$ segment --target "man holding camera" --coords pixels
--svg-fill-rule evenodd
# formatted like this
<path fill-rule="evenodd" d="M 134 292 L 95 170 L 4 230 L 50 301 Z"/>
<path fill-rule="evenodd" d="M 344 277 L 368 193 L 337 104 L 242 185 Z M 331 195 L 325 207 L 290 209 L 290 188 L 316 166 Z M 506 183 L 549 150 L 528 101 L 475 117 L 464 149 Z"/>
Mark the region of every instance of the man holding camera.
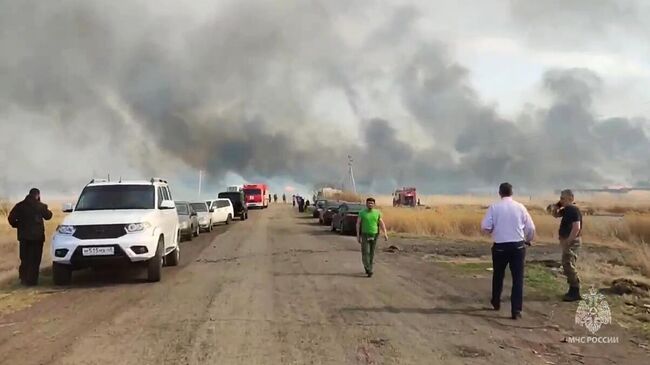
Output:
<path fill-rule="evenodd" d="M 564 295 L 563 300 L 569 302 L 577 301 L 582 299 L 580 293 L 580 279 L 577 271 L 576 264 L 581 245 L 582 215 L 580 210 L 574 203 L 574 195 L 571 190 L 567 189 L 561 192 L 560 201 L 549 207 L 552 215 L 557 218 L 562 218 L 560 223 L 559 232 L 559 239 L 562 250 L 562 263 L 564 274 L 566 275 L 569 286 L 568 292 Z"/>
<path fill-rule="evenodd" d="M 43 246 L 45 238 L 44 220 L 50 220 L 53 214 L 48 208 L 46 204 L 41 203 L 40 198 L 40 190 L 33 188 L 29 193 L 24 200 L 15 205 L 8 217 L 8 222 L 12 227 L 17 229 L 17 236 L 20 246 L 20 259 L 19 276 L 22 284 L 28 286 L 35 286 L 38 282 Z"/>

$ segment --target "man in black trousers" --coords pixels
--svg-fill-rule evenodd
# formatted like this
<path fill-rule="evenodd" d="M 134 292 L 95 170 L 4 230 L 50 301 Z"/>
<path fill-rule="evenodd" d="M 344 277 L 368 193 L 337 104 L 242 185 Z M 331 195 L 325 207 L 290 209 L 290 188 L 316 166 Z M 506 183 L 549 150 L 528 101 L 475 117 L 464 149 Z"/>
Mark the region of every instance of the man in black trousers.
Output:
<path fill-rule="evenodd" d="M 20 246 L 20 259 L 19 276 L 22 284 L 28 286 L 34 286 L 38 284 L 39 272 L 42 255 L 43 246 L 45 238 L 44 221 L 52 218 L 52 213 L 48 208 L 46 204 L 41 203 L 40 198 L 40 190 L 33 188 L 29 193 L 24 200 L 15 205 L 8 217 L 9 224 L 13 227 L 17 229 L 17 236 Z"/>
<path fill-rule="evenodd" d="M 481 224 L 482 231 L 492 234 L 494 244 L 492 248 L 493 274 L 491 303 L 495 310 L 500 310 L 500 305 L 505 269 L 509 266 L 513 281 L 511 297 L 511 319 L 520 319 L 523 305 L 523 294 L 524 272 L 526 245 L 534 239 L 535 227 L 532 219 L 524 205 L 512 199 L 512 185 L 506 182 L 501 184 L 499 188 L 500 201 L 490 206 Z"/>

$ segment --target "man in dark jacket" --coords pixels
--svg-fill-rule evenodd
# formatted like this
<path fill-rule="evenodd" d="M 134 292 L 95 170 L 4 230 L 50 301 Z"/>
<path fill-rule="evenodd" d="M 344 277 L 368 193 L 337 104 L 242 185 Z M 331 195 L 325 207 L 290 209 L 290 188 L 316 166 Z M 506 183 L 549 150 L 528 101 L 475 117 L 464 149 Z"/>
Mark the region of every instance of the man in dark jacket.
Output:
<path fill-rule="evenodd" d="M 8 221 L 11 226 L 17 229 L 17 237 L 20 244 L 20 257 L 21 263 L 19 269 L 19 275 L 22 285 L 33 286 L 38 284 L 39 271 L 42 255 L 43 246 L 45 238 L 44 220 L 50 220 L 52 217 L 52 212 L 48 209 L 47 205 L 40 202 L 40 191 L 37 189 L 31 189 L 29 194 L 25 199 L 14 206 L 8 217 Z"/>

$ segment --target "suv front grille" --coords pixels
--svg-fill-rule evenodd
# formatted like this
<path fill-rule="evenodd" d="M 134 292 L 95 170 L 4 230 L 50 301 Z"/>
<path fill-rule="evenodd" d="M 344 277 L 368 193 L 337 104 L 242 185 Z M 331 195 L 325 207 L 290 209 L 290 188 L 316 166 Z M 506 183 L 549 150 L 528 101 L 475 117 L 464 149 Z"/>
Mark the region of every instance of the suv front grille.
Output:
<path fill-rule="evenodd" d="M 124 224 L 114 224 L 110 225 L 91 225 L 75 226 L 75 233 L 72 235 L 76 238 L 84 240 L 89 239 L 109 239 L 118 238 L 126 235 L 125 226 Z"/>

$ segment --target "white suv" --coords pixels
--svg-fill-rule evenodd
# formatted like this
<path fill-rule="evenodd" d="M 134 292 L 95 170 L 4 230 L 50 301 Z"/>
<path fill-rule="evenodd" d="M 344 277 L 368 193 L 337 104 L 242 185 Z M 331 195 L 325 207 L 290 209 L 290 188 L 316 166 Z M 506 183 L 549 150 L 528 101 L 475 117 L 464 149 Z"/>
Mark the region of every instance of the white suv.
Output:
<path fill-rule="evenodd" d="M 234 216 L 234 209 L 232 203 L 229 199 L 223 198 L 207 201 L 212 215 L 212 220 L 213 224 L 222 223 L 229 224 L 232 220 Z"/>
<path fill-rule="evenodd" d="M 113 182 L 94 179 L 83 190 L 74 209 L 68 203 L 63 212 L 71 212 L 57 229 L 52 241 L 51 254 L 53 261 L 53 282 L 58 285 L 70 284 L 72 271 L 81 268 L 105 265 L 116 266 L 121 263 L 146 265 L 148 270 L 148 280 L 152 282 L 160 281 L 162 265 L 177 266 L 180 258 L 179 235 L 179 219 L 167 181 L 155 178 L 149 181 Z"/>

